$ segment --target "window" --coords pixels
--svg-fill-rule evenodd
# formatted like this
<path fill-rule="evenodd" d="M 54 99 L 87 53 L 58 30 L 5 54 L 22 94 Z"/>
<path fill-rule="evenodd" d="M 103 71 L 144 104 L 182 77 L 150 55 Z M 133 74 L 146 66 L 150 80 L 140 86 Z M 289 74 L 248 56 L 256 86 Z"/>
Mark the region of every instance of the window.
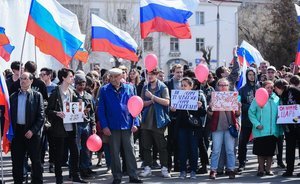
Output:
<path fill-rule="evenodd" d="M 120 23 L 126 23 L 127 21 L 126 10 L 124 9 L 117 9 L 117 13 L 118 23 L 122 24 Z"/>
<path fill-rule="evenodd" d="M 196 14 L 196 25 L 204 25 L 204 12 L 197 11 Z"/>
<path fill-rule="evenodd" d="M 196 38 L 196 51 L 200 51 L 201 48 L 205 47 L 205 43 L 204 38 Z"/>
<path fill-rule="evenodd" d="M 100 10 L 97 8 L 90 8 L 90 15 L 94 14 L 98 16 L 100 15 Z"/>
<path fill-rule="evenodd" d="M 176 52 L 179 51 L 179 42 L 178 38 L 170 38 L 170 51 Z"/>
<path fill-rule="evenodd" d="M 144 50 L 147 51 L 153 51 L 153 37 L 148 37 L 144 39 Z"/>

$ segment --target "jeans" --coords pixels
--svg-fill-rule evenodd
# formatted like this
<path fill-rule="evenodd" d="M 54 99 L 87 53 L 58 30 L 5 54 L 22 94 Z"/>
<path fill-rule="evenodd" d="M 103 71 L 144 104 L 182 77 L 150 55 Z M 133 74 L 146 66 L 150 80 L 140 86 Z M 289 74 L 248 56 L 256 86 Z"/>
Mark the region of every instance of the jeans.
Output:
<path fill-rule="evenodd" d="M 228 130 L 224 130 L 226 131 L 218 131 L 212 132 L 212 136 L 213 146 L 211 161 L 211 170 L 215 171 L 217 170 L 220 156 L 222 147 L 223 142 L 224 143 L 226 154 L 226 160 L 227 164 L 226 164 L 228 169 L 232 171 L 235 169 L 235 156 L 234 152 L 235 140 L 230 134 Z"/>
<path fill-rule="evenodd" d="M 242 127 L 241 132 L 239 138 L 238 152 L 238 156 L 239 164 L 241 165 L 245 165 L 246 158 L 247 152 L 247 145 L 249 141 L 250 136 L 252 132 L 252 127 Z"/>
<path fill-rule="evenodd" d="M 199 131 L 201 130 L 198 131 L 186 128 L 180 128 L 178 134 L 179 156 L 180 164 L 180 171 L 185 171 L 187 170 L 186 163 L 189 155 L 189 163 L 191 167 L 191 171 L 192 171 L 196 172 L 198 160 L 198 149 Z"/>
<path fill-rule="evenodd" d="M 91 133 L 90 127 L 89 123 L 78 123 L 77 135 L 77 141 L 78 149 L 80 153 L 80 157 L 79 168 L 85 170 L 89 168 L 90 166 L 91 158 L 91 154 L 86 145 L 87 140 Z"/>

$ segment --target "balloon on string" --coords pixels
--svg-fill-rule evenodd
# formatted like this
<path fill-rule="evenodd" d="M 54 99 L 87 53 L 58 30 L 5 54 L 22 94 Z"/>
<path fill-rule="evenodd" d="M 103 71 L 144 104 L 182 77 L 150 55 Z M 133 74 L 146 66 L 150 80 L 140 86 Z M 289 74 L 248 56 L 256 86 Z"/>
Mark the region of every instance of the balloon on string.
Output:
<path fill-rule="evenodd" d="M 267 103 L 269 96 L 268 91 L 264 88 L 260 88 L 256 91 L 255 96 L 256 102 L 261 108 L 265 106 L 264 105 Z"/>
<path fill-rule="evenodd" d="M 142 99 L 138 96 L 132 96 L 128 101 L 127 105 L 129 112 L 133 117 L 137 117 L 141 112 L 143 108 L 144 104 Z"/>
<path fill-rule="evenodd" d="M 102 141 L 100 137 L 98 135 L 94 134 L 90 136 L 89 137 L 87 140 L 86 144 L 88 149 L 93 152 L 96 152 L 100 150 L 102 146 Z"/>
<path fill-rule="evenodd" d="M 200 65 L 197 65 L 194 71 L 196 76 L 196 77 L 200 83 L 202 83 L 206 80 L 207 80 L 209 74 L 209 70 L 207 66 L 203 64 L 198 64 Z"/>
<path fill-rule="evenodd" d="M 148 72 L 150 72 L 154 70 L 156 68 L 157 68 L 158 63 L 158 59 L 156 55 L 154 54 L 148 54 L 145 58 L 145 67 Z"/>

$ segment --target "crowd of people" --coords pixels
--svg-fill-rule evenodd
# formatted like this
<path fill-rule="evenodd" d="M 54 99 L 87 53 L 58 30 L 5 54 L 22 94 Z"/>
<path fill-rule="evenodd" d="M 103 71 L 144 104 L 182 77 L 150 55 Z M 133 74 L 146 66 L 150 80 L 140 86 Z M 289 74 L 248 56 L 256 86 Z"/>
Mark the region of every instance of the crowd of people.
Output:
<path fill-rule="evenodd" d="M 201 83 L 197 80 L 193 71 L 189 67 L 178 64 L 173 65 L 170 71 L 170 76 L 165 76 L 165 72 L 156 68 L 148 73 L 138 68 L 129 69 L 123 65 L 109 70 L 101 69 L 98 64 L 87 74 L 80 70 L 76 71 L 65 68 L 55 71 L 50 68 L 42 68 L 38 73 L 36 63 L 29 61 L 23 65 L 17 61 L 11 62 L 11 68 L 4 72 L 10 96 L 11 118 L 14 135 L 11 144 L 12 170 L 14 183 L 18 184 L 23 182 L 25 174 L 30 170 L 32 183 L 43 183 L 43 172 L 42 164 L 46 161 L 44 153 L 49 152 L 49 172 L 55 174 L 57 184 L 63 183 L 62 166 L 69 165 L 69 177 L 72 181 L 82 183 L 97 173 L 91 169 L 92 164 L 91 159 L 92 154 L 86 146 L 87 138 L 93 134 L 98 134 L 102 139 L 103 145 L 97 154 L 100 166 L 102 157 L 106 160 L 107 173 L 112 173 L 114 184 L 121 183 L 123 174 L 128 174 L 130 183 L 142 183 L 142 177 L 151 177 L 153 169 L 161 169 L 161 175 L 165 178 L 171 178 L 171 172 L 179 172 L 179 178 L 184 179 L 188 177 L 192 179 L 197 179 L 197 174 L 209 174 L 210 180 L 225 173 L 233 180 L 238 172 L 242 173 L 247 167 L 247 146 L 253 134 L 253 154 L 257 155 L 258 165 L 257 176 L 274 175 L 271 168 L 273 161 L 273 156 L 277 155 L 277 165 L 286 170 L 282 176 L 293 176 L 295 161 L 295 150 L 300 144 L 300 124 L 292 123 L 280 126 L 276 123 L 279 105 L 300 104 L 300 74 L 298 68 L 283 66 L 277 69 L 267 61 L 260 62 L 259 66 L 251 65 L 246 71 L 246 84 L 241 88 L 237 90 L 240 68 L 235 49 L 233 55 L 233 62 L 230 68 L 222 66 L 209 73 L 207 80 Z M 238 91 L 239 97 L 239 106 L 237 111 L 213 111 L 211 104 L 211 95 L 213 91 Z M 199 95 L 197 111 L 179 110 L 170 105 L 172 90 L 199 90 Z M 71 102 L 84 102 L 84 115 L 83 122 L 73 123 L 63 123 L 65 116 L 62 104 Z M 140 116 L 134 117 L 130 114 L 127 105 L 129 98 L 136 95 L 140 96 L 145 104 Z M 261 87 L 268 91 L 269 99 L 264 107 L 260 107 L 255 98 L 255 91 Z M 235 137 L 230 133 L 229 126 L 237 127 L 240 136 Z M 137 156 L 142 160 L 142 172 L 137 172 Z M 286 161 L 282 157 L 284 140 L 286 144 Z M 191 117 L 199 121 L 200 126 L 189 123 Z M 139 146 L 139 155 L 135 155 L 134 147 L 137 141 Z M 28 164 L 28 157 L 31 161 L 31 165 Z M 211 155 L 207 152 L 210 147 Z"/>

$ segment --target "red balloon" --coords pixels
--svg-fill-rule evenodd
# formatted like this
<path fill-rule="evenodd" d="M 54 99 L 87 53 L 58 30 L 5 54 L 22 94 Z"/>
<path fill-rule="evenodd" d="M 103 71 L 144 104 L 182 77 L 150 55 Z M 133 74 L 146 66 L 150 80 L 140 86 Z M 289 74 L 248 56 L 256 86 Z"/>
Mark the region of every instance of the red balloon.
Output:
<path fill-rule="evenodd" d="M 154 54 L 148 54 L 145 58 L 145 67 L 149 73 L 150 72 L 153 71 L 156 67 L 157 69 L 158 61 L 157 56 Z"/>
<path fill-rule="evenodd" d="M 86 144 L 88 149 L 93 152 L 96 152 L 100 150 L 102 146 L 102 141 L 101 139 L 98 135 L 94 134 L 90 136 L 87 140 Z"/>
<path fill-rule="evenodd" d="M 128 100 L 127 107 L 128 105 L 128 109 L 130 113 L 133 117 L 137 117 L 141 112 L 143 108 L 144 104 L 143 105 L 143 100 L 138 96 L 133 96 Z"/>
<path fill-rule="evenodd" d="M 196 77 L 200 83 L 202 83 L 206 80 L 207 80 L 209 74 L 209 70 L 207 66 L 203 64 L 198 64 L 200 65 L 197 65 L 194 72 L 195 72 Z"/>
<path fill-rule="evenodd" d="M 269 97 L 268 91 L 264 88 L 260 88 L 256 91 L 255 96 L 255 98 L 258 105 L 259 106 L 262 108 L 267 102 Z"/>

